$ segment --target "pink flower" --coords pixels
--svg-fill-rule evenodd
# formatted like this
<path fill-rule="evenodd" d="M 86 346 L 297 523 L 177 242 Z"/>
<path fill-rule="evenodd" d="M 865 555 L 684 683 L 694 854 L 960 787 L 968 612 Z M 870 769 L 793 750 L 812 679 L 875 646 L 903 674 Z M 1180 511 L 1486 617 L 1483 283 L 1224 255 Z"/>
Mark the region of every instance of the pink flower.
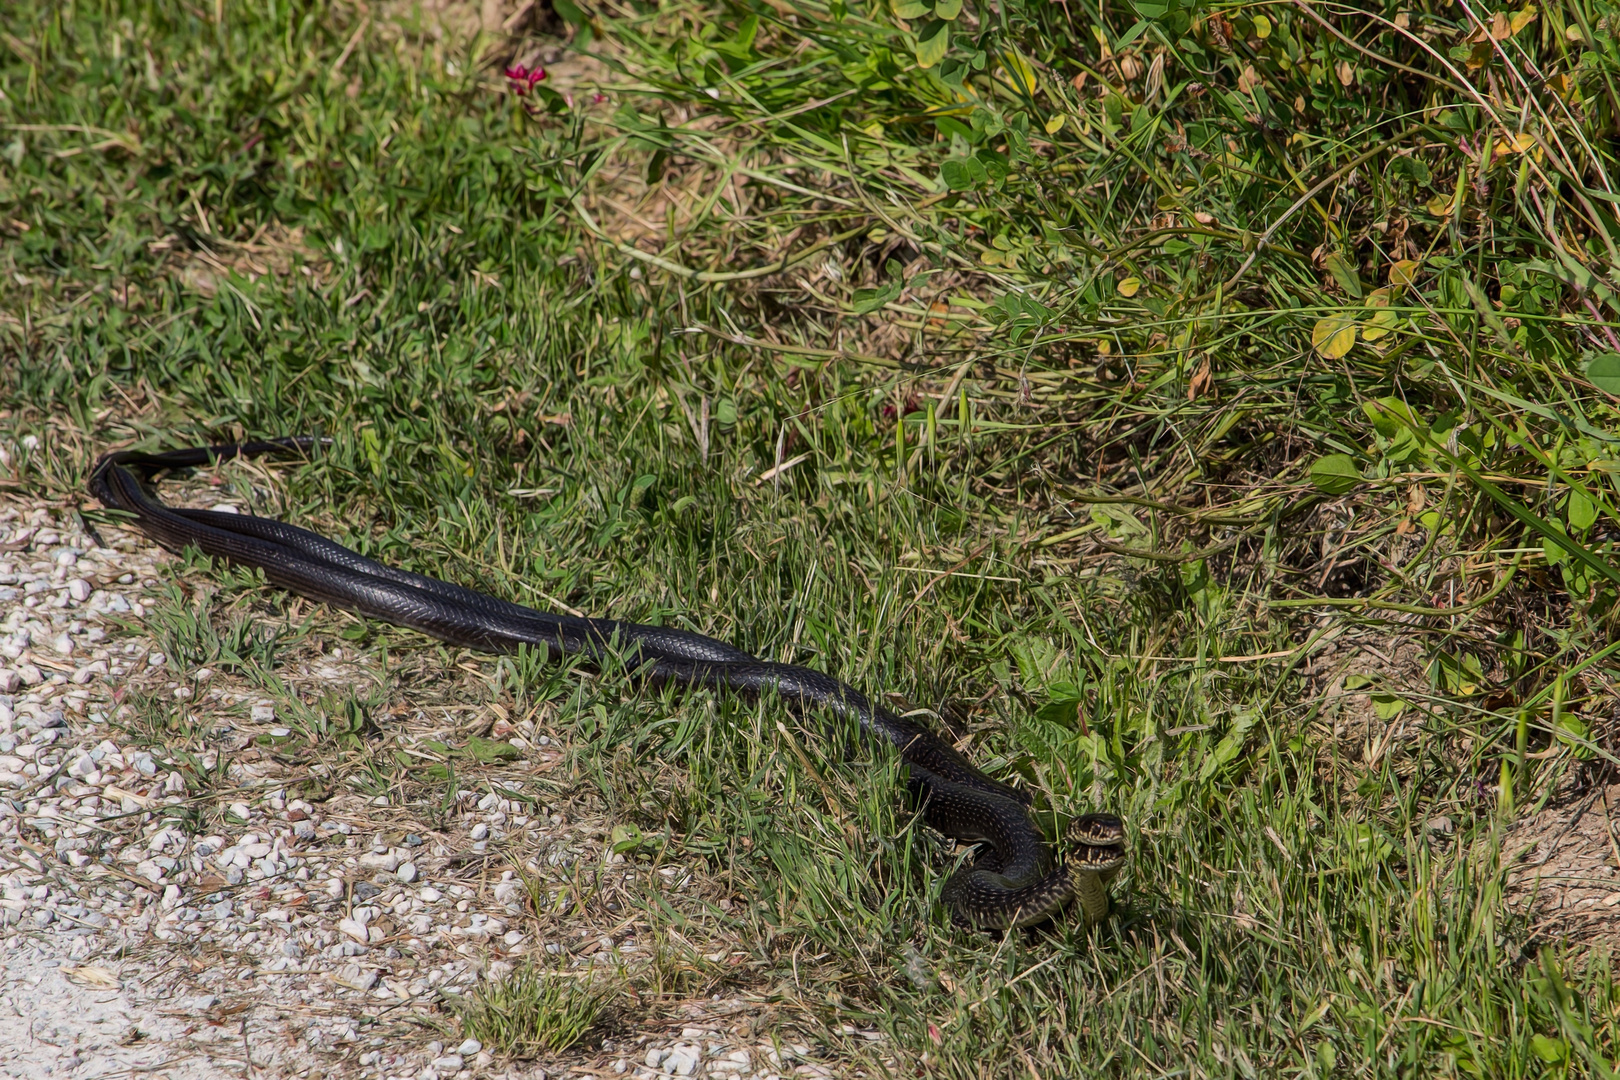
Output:
<path fill-rule="evenodd" d="M 512 91 L 519 96 L 523 96 L 539 82 L 547 77 L 546 71 L 542 67 L 537 67 L 531 70 L 522 65 L 504 68 L 504 75 L 509 80 Z"/>

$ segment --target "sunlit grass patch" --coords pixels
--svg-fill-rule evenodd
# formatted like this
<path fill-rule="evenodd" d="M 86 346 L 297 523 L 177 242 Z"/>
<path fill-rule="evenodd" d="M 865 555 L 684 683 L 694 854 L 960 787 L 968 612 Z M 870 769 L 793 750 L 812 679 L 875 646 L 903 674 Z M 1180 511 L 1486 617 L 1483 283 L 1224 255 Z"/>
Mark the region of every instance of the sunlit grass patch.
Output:
<path fill-rule="evenodd" d="M 493 1053 L 507 1058 L 527 1058 L 560 1053 L 573 1047 L 590 1030 L 618 992 L 610 978 L 594 981 L 588 973 L 526 964 L 507 974 L 481 983 L 464 995 L 447 997 L 448 1003 L 460 1018 L 463 1031 Z"/>

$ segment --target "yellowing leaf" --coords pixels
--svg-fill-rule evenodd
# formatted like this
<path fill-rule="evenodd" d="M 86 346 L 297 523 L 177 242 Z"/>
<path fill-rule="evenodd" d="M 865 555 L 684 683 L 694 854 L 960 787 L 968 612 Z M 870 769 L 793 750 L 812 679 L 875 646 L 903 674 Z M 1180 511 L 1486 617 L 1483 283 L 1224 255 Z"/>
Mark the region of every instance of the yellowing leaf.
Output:
<path fill-rule="evenodd" d="M 1535 145 L 1534 135 L 1524 132 L 1519 132 L 1510 137 L 1497 140 L 1495 147 L 1495 154 L 1502 155 L 1521 154 Z"/>
<path fill-rule="evenodd" d="M 938 64 L 945 56 L 949 46 L 949 24 L 941 20 L 935 20 L 921 30 L 918 35 L 915 54 L 919 67 L 926 69 Z"/>
<path fill-rule="evenodd" d="M 1390 285 L 1399 288 L 1411 285 L 1414 281 L 1420 265 L 1417 260 L 1401 260 L 1390 265 L 1388 276 Z"/>
<path fill-rule="evenodd" d="M 1033 98 L 1038 87 L 1035 70 L 1030 62 L 1018 50 L 1009 48 L 1000 51 L 1001 69 L 999 73 L 1002 80 L 1016 92 L 1025 97 Z"/>
<path fill-rule="evenodd" d="M 1391 290 L 1387 287 L 1373 289 L 1368 293 L 1364 302 L 1366 307 L 1381 308 L 1386 307 L 1390 304 Z"/>
<path fill-rule="evenodd" d="M 1272 29 L 1269 19 L 1262 15 L 1258 15 L 1253 18 L 1253 31 L 1254 35 L 1257 39 L 1264 40 L 1270 36 Z"/>
<path fill-rule="evenodd" d="M 1454 201 L 1454 195 L 1439 194 L 1430 199 L 1425 205 L 1428 212 L 1437 217 L 1448 217 L 1452 212 Z"/>
<path fill-rule="evenodd" d="M 1355 343 L 1357 331 L 1354 321 L 1346 315 L 1336 315 L 1319 319 L 1312 329 L 1312 345 L 1323 358 L 1331 360 L 1339 359 L 1348 353 Z"/>
<path fill-rule="evenodd" d="M 1048 135 L 1055 135 L 1064 127 L 1067 117 L 1063 114 L 1056 114 L 1046 120 L 1043 126 Z"/>
<path fill-rule="evenodd" d="M 1515 35 L 1531 23 L 1537 18 L 1537 12 L 1534 5 L 1528 5 L 1527 7 L 1511 16 L 1510 23 L 1510 33 Z"/>
<path fill-rule="evenodd" d="M 1120 281 L 1117 286 L 1117 290 L 1120 295 L 1128 298 L 1133 297 L 1137 294 L 1141 287 L 1141 282 L 1139 278 L 1133 277 L 1129 277 Z"/>
<path fill-rule="evenodd" d="M 1252 64 L 1246 66 L 1236 80 L 1237 88 L 1244 93 L 1251 93 L 1255 87 L 1261 84 L 1262 79 Z"/>
<path fill-rule="evenodd" d="M 979 259 L 981 263 L 988 266 L 998 266 L 1002 265 L 1004 256 L 1002 252 L 992 249 L 988 249 L 980 253 Z"/>

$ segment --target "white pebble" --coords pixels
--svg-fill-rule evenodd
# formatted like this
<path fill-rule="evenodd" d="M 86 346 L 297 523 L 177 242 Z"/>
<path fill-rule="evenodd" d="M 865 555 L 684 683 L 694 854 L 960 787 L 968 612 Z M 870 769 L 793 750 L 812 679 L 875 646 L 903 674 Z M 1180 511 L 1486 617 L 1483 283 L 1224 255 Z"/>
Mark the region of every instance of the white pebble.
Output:
<path fill-rule="evenodd" d="M 396 875 L 401 882 L 409 884 L 415 881 L 418 875 L 417 869 L 414 863 L 410 862 L 404 862 L 397 868 Z"/>
<path fill-rule="evenodd" d="M 229 813 L 234 817 L 241 821 L 245 822 L 249 820 L 251 816 L 251 810 L 247 804 L 240 802 L 236 802 L 229 805 Z"/>
<path fill-rule="evenodd" d="M 431 1064 L 434 1069 L 444 1072 L 452 1072 L 459 1071 L 463 1066 L 463 1058 L 458 1054 L 449 1054 L 433 1060 Z"/>
<path fill-rule="evenodd" d="M 82 579 L 73 579 L 68 584 L 68 593 L 75 602 L 82 603 L 89 599 L 92 589 L 88 582 Z"/>
<path fill-rule="evenodd" d="M 482 1044 L 478 1039 L 472 1038 L 468 1038 L 459 1045 L 456 1052 L 463 1057 L 470 1057 L 479 1053 L 482 1049 Z"/>
<path fill-rule="evenodd" d="M 469 832 L 470 838 L 475 841 L 485 840 L 489 834 L 489 828 L 485 823 L 479 822 L 473 826 Z"/>

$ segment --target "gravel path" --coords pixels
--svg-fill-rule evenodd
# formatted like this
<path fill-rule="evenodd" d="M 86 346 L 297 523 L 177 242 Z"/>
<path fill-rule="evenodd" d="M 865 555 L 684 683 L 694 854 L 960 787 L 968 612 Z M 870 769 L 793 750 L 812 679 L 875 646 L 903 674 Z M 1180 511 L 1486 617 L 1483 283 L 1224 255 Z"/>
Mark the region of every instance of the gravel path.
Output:
<path fill-rule="evenodd" d="M 510 972 L 531 955 L 587 969 L 599 964 L 629 969 L 648 959 L 647 926 L 627 903 L 617 926 L 532 915 L 512 858 L 557 891 L 584 865 L 603 895 L 640 885 L 677 893 L 692 877 L 680 867 L 639 868 L 538 799 L 512 800 L 463 788 L 435 831 L 429 816 L 345 789 L 318 804 L 296 797 L 285 768 L 255 748 L 291 735 L 277 724 L 275 704 L 206 669 L 175 672 L 142 623 L 163 595 L 170 557 L 135 535 L 106 530 L 102 547 L 71 510 L 12 498 L 0 508 L 0 1077 L 225 1076 L 377 1077 L 416 1080 L 558 1074 L 756 1078 L 835 1075 L 812 1045 L 759 1041 L 763 1002 L 712 997 L 668 1009 L 686 1019 L 585 1041 L 564 1061 L 518 1064 L 496 1060 L 442 1008 L 441 991 L 460 992 Z M 159 701 L 190 724 L 215 726 L 219 749 L 184 753 L 136 736 L 136 700 Z M 523 754 L 504 790 L 520 796 L 523 779 L 556 763 L 559 749 L 530 723 L 494 729 Z M 365 660 L 334 649 L 302 674 L 320 683 L 360 678 Z M 200 773 L 218 781 L 198 791 Z"/>

